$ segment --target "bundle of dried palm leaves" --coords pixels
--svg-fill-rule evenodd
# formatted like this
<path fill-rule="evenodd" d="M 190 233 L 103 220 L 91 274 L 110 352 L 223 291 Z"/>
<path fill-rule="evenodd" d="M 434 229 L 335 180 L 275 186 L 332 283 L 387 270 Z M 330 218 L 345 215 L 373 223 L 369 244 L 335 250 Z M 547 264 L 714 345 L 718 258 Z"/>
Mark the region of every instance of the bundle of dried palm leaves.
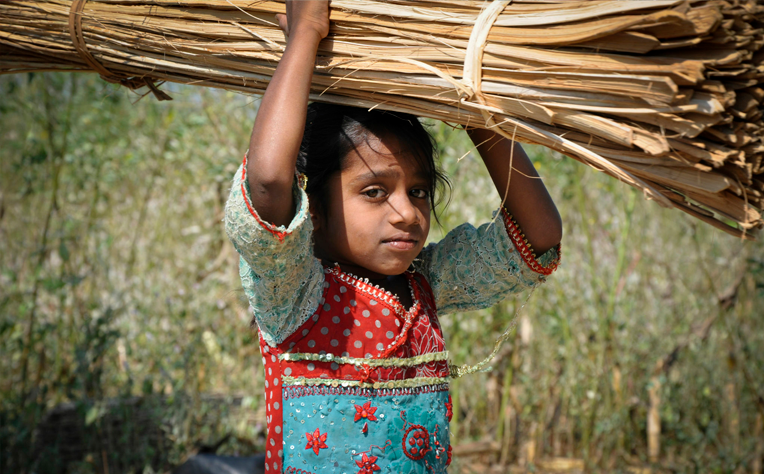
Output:
<path fill-rule="evenodd" d="M 491 127 L 522 142 L 544 145 L 588 164 L 638 188 L 662 205 L 674 207 L 736 235 L 746 236 L 763 225 L 760 212 L 764 204 L 764 151 L 761 103 L 763 98 L 764 5 L 755 0 L 668 0 L 568 1 L 562 0 L 424 1 L 332 0 L 332 31 L 320 48 L 312 99 L 403 111 L 455 123 Z M 0 72 L 95 70 L 106 79 L 133 88 L 147 86 L 159 98 L 168 98 L 157 86 L 157 81 L 170 81 L 250 92 L 264 91 L 286 44 L 274 15 L 285 10 L 283 2 L 242 0 L 6 0 L 0 4 Z"/>

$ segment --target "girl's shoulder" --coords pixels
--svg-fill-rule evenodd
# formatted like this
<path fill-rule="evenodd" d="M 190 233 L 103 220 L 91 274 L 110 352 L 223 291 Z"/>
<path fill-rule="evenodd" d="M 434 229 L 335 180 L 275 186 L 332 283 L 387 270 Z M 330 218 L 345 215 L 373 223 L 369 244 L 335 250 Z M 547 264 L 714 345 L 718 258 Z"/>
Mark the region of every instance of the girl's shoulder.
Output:
<path fill-rule="evenodd" d="M 426 247 L 414 263 L 415 269 L 422 274 L 426 283 L 431 287 L 439 313 L 443 314 L 481 309 L 491 306 L 512 294 L 531 289 L 543 282 L 559 263 L 559 246 L 537 258 L 524 239 L 522 233 L 512 219 L 504 212 L 498 211 L 494 219 L 477 227 L 465 223 L 449 231 L 443 239 Z"/>
<path fill-rule="evenodd" d="M 292 222 L 286 226 L 275 226 L 262 220 L 250 200 L 245 161 L 235 174 L 225 209 L 225 228 L 229 238 L 240 256 L 240 272 L 241 282 L 252 309 L 253 319 L 270 345 L 279 343 L 312 314 L 321 295 L 324 280 L 323 269 L 319 261 L 314 256 L 311 242 L 312 224 L 309 217 L 307 196 L 300 186 L 294 186 L 296 209 Z"/>

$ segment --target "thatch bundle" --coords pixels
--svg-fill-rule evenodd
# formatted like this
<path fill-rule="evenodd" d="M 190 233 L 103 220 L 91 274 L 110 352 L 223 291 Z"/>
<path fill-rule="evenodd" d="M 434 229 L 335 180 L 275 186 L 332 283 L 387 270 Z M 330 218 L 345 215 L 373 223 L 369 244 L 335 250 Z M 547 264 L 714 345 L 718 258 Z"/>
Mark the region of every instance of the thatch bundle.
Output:
<path fill-rule="evenodd" d="M 424 1 L 333 0 L 331 36 L 321 44 L 312 99 L 405 111 L 454 123 L 492 127 L 519 141 L 544 145 L 588 164 L 638 188 L 663 205 L 675 207 L 736 235 L 746 235 L 763 225 L 760 212 L 764 204 L 764 150 L 762 120 L 764 37 L 764 5 L 754 0 L 567 1 L 563 0 L 465 1 L 428 0 Z M 106 79 L 132 87 L 148 86 L 160 98 L 166 98 L 154 82 L 170 81 L 250 92 L 264 91 L 286 44 L 274 15 L 285 10 L 283 2 L 242 0 L 55 0 L 49 1 L 9 0 L 0 3 L 0 73 L 48 70 L 96 70 Z"/>

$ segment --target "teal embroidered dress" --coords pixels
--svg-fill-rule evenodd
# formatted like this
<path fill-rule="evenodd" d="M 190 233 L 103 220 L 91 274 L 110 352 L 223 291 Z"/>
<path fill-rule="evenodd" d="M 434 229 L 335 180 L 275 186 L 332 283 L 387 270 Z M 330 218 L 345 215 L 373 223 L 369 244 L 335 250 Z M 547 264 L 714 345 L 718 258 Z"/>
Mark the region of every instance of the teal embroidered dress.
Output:
<path fill-rule="evenodd" d="M 475 228 L 467 223 L 451 231 L 443 240 L 425 248 L 406 276 L 414 305 L 406 309 L 392 294 L 333 266 L 325 267 L 313 254 L 307 194 L 295 185 L 296 214 L 289 225 L 277 227 L 261 220 L 250 201 L 244 165 L 235 176 L 225 215 L 226 230 L 240 256 L 240 276 L 258 329 L 265 373 L 267 436 L 266 473 L 444 473 L 451 459 L 448 423 L 452 415 L 448 386 L 450 371 L 438 315 L 487 307 L 514 293 L 537 285 L 556 267 L 559 253 L 554 248 L 536 260 L 511 218 L 505 213 L 494 223 Z"/>

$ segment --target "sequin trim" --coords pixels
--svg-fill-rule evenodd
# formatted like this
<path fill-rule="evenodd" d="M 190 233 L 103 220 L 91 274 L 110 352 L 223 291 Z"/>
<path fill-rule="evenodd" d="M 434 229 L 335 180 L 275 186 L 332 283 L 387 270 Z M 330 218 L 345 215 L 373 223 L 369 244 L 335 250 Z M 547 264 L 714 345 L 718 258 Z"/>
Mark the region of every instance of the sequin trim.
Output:
<path fill-rule="evenodd" d="M 383 302 L 393 309 L 399 317 L 404 318 L 407 313 L 416 313 L 420 305 L 409 274 L 405 274 L 408 281 L 413 302 L 412 307 L 407 311 L 404 307 L 393 294 L 386 290 L 370 283 L 368 279 L 359 277 L 351 273 L 342 271 L 337 264 L 326 268 L 325 272 L 331 274 L 341 281 L 354 287 L 369 296 L 374 300 Z"/>
<path fill-rule="evenodd" d="M 561 244 L 556 245 L 557 258 L 546 266 L 544 266 L 539 262 L 535 253 L 527 239 L 512 216 L 502 206 L 501 211 L 503 216 L 506 229 L 509 236 L 525 263 L 535 272 L 544 275 L 549 275 L 559 266 L 561 259 Z"/>
<path fill-rule="evenodd" d="M 336 387 L 323 385 L 315 386 L 284 386 L 282 392 L 284 400 L 316 395 L 347 395 L 367 398 L 380 396 L 381 397 L 412 395 L 448 391 L 449 387 L 448 384 L 440 384 L 408 388 L 397 388 L 389 389 L 387 388 L 375 389 L 356 387 L 344 387 L 340 386 Z"/>
<path fill-rule="evenodd" d="M 340 364 L 351 364 L 357 366 L 382 367 L 411 367 L 435 361 L 444 361 L 448 359 L 449 355 L 448 351 L 443 351 L 424 354 L 408 358 L 399 358 L 369 359 L 338 356 L 330 353 L 325 354 L 311 353 L 283 353 L 279 355 L 278 359 L 290 362 L 309 360 L 307 361 L 334 362 Z"/>
<path fill-rule="evenodd" d="M 340 380 L 334 379 L 312 378 L 284 376 L 282 378 L 284 385 L 302 385 L 306 386 L 323 385 L 328 385 L 334 387 L 351 387 L 372 388 L 376 389 L 385 388 L 391 389 L 396 388 L 409 388 L 418 387 L 426 385 L 434 385 L 446 383 L 449 378 L 439 377 L 417 377 L 408 379 L 369 383 L 352 380 Z"/>

